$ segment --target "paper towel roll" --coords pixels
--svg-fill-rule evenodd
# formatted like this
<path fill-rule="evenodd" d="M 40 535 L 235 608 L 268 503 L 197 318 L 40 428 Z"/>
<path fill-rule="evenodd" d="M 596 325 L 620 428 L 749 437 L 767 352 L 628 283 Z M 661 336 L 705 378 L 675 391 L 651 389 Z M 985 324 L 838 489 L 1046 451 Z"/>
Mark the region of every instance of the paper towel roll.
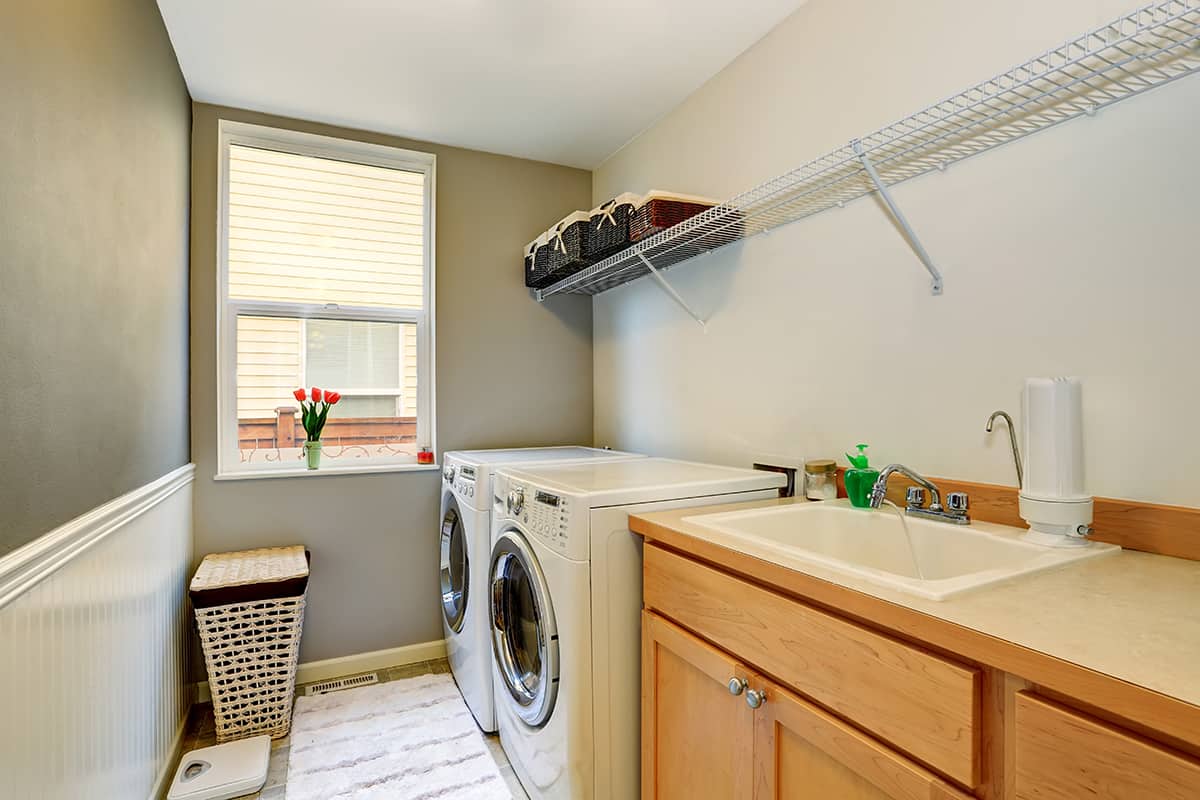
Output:
<path fill-rule="evenodd" d="M 1052 378 L 1030 378 L 1026 380 L 1023 395 L 1024 437 L 1024 495 L 1031 498 L 1050 500 L 1074 500 L 1086 498 L 1084 478 L 1081 384 L 1077 378 L 1056 377 Z"/>

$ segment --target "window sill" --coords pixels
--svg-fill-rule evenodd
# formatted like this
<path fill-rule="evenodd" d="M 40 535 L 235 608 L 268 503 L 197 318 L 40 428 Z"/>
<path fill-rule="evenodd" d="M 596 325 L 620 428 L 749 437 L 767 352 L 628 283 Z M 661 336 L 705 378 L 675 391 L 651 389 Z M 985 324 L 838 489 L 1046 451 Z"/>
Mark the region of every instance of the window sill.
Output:
<path fill-rule="evenodd" d="M 288 469 L 254 470 L 220 473 L 213 476 L 214 481 L 235 481 L 259 479 L 289 478 L 393 473 L 438 471 L 442 467 L 438 464 L 393 463 L 376 465 L 323 467 L 314 471 L 304 468 Z"/>

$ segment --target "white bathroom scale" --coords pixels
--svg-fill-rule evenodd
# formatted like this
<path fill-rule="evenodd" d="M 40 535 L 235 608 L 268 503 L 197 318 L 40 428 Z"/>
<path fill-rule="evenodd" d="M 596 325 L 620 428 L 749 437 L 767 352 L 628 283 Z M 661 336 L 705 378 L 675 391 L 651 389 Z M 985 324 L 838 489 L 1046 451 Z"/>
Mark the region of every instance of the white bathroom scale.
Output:
<path fill-rule="evenodd" d="M 199 749 L 186 753 L 181 760 L 166 800 L 229 800 L 259 791 L 266 782 L 270 752 L 270 738 L 267 734 Z"/>

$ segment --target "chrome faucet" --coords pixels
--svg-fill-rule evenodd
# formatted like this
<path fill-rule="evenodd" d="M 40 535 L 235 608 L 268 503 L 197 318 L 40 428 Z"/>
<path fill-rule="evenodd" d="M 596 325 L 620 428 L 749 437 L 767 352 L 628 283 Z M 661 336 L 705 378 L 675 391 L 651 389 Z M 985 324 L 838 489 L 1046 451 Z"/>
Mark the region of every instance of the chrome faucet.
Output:
<path fill-rule="evenodd" d="M 998 417 L 1004 419 L 1007 425 L 1013 458 L 1018 481 L 1018 488 L 1023 489 L 1023 469 L 1018 445 L 1016 435 L 1014 422 L 1009 414 L 1002 410 L 997 410 L 990 415 L 985 429 L 987 433 L 992 433 L 994 422 Z"/>
<path fill-rule="evenodd" d="M 969 500 L 965 492 L 952 492 L 947 495 L 948 510 L 941 505 L 941 492 L 936 485 L 913 470 L 901 464 L 895 463 L 883 468 L 872 489 L 869 502 L 870 507 L 879 508 L 885 499 L 888 480 L 894 474 L 898 473 L 907 477 L 918 485 L 907 490 L 905 514 L 956 524 L 969 524 L 968 508 Z M 928 507 L 924 506 L 925 494 L 926 490 L 930 496 L 930 503 Z"/>

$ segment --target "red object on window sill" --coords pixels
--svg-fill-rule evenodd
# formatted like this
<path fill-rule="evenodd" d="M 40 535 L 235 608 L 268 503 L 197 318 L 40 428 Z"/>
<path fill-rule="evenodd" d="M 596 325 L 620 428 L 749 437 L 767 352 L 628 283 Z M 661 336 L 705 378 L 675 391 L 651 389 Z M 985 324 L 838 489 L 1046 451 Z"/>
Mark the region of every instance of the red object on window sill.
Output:
<path fill-rule="evenodd" d="M 430 447 L 422 447 L 417 455 L 417 464 L 434 464 L 434 455 Z"/>

